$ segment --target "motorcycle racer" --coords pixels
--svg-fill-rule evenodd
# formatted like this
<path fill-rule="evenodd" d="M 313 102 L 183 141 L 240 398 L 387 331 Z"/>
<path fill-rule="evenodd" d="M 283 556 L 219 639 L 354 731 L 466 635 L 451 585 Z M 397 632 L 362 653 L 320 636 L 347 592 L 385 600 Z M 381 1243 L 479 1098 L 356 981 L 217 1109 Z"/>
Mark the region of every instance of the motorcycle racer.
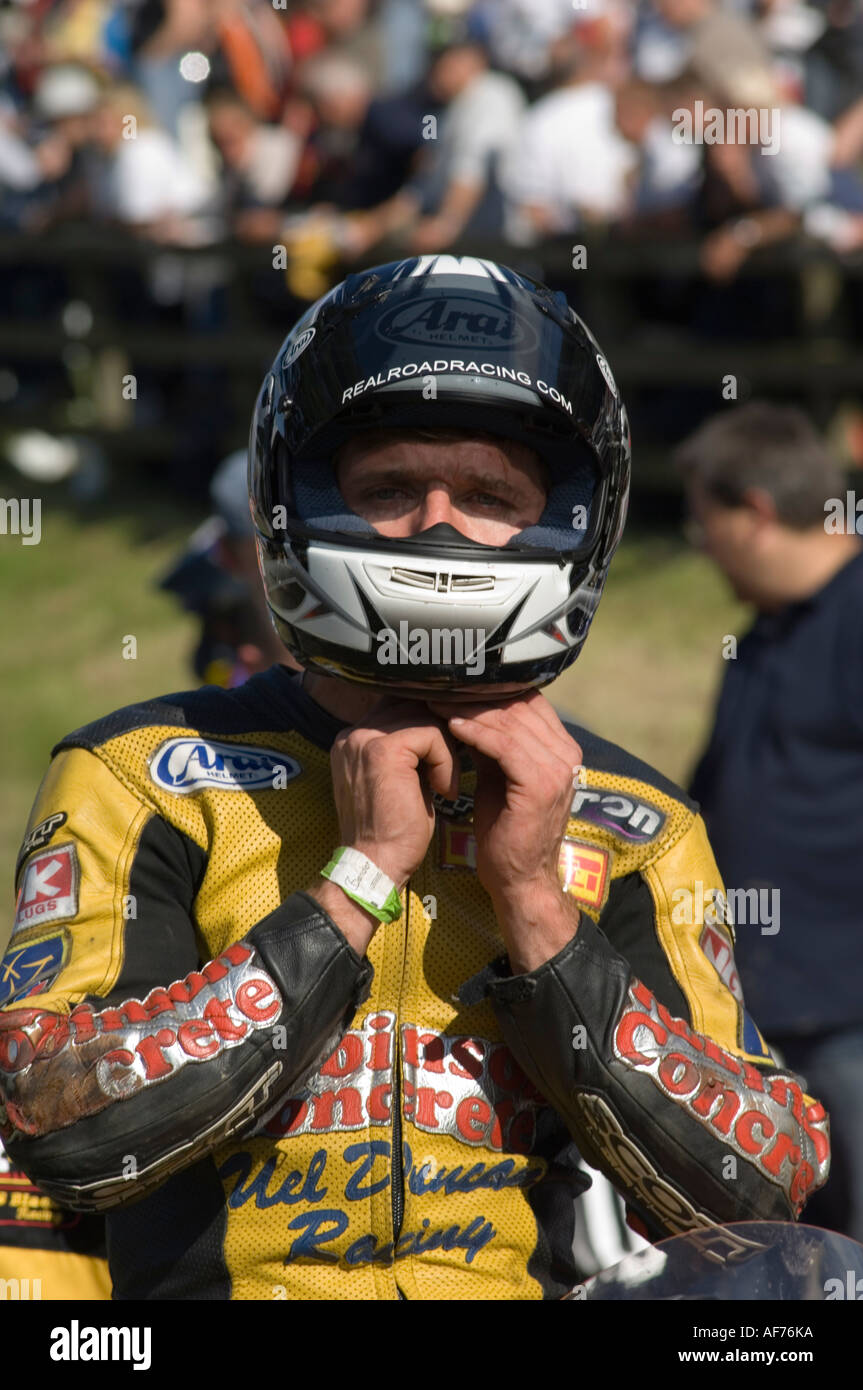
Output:
<path fill-rule="evenodd" d="M 68 736 L 57 747 L 28 824 L 12 948 L 33 947 L 0 1020 L 3 1138 L 12 1157 L 47 1193 L 78 1210 L 106 1210 L 115 1298 L 556 1298 L 577 1282 L 573 1224 L 579 1152 L 614 1183 L 650 1237 L 739 1219 L 794 1219 L 829 1169 L 828 1119 L 797 1077 L 778 1068 L 744 1007 L 718 875 L 696 806 L 657 771 L 584 729 L 563 725 L 540 690 L 574 661 L 586 637 L 625 518 L 631 457 L 627 418 L 608 362 L 563 296 L 488 260 L 420 257 L 350 275 L 294 325 L 260 391 L 251 428 L 250 486 L 263 581 L 276 630 L 306 673 L 300 679 L 278 665 L 231 691 L 208 688 L 133 705 Z M 683 922 L 671 908 L 683 888 L 699 906 Z"/>

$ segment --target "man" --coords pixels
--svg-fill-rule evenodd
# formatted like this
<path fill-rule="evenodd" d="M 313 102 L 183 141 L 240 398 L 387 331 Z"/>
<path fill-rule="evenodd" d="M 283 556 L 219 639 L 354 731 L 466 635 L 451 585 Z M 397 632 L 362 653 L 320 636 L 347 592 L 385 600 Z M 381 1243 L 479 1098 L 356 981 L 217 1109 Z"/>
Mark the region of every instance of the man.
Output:
<path fill-rule="evenodd" d="M 638 152 L 638 166 L 630 176 L 630 225 L 644 225 L 644 219 L 662 218 L 661 226 L 677 227 L 696 198 L 701 180 L 700 158 L 696 147 L 673 142 L 669 113 L 665 108 L 665 92 L 662 86 L 635 78 L 617 90 L 615 104 L 616 129 Z"/>
<path fill-rule="evenodd" d="M 722 887 L 693 804 L 659 774 L 591 734 L 565 729 L 538 688 L 568 666 L 584 642 L 625 517 L 630 453 L 627 419 L 608 364 L 564 297 L 495 263 L 443 256 L 407 260 L 353 275 L 308 310 L 282 347 L 257 401 L 250 442 L 250 480 L 262 573 L 275 626 L 305 669 L 303 686 L 278 666 L 231 692 L 203 690 L 125 709 L 63 741 L 32 813 L 40 844 L 23 869 L 17 931 L 43 934 L 45 957 L 4 1015 L 1 1053 L 9 1150 L 50 1193 L 107 1210 L 115 1297 L 556 1299 L 579 1278 L 573 1251 L 578 1150 L 615 1182 L 651 1236 L 743 1217 L 791 1219 L 827 1173 L 828 1141 L 824 1110 L 774 1065 L 760 1036 L 703 946 L 701 913 L 673 929 L 670 895 L 703 879 L 715 899 Z"/>
<path fill-rule="evenodd" d="M 299 170 L 302 151 L 302 138 L 283 124 L 261 122 L 240 96 L 229 88 L 219 88 L 209 93 L 206 104 L 209 133 L 221 159 L 221 173 L 219 201 L 233 234 L 244 238 L 261 239 L 273 236 L 280 225 L 280 212 L 291 191 Z"/>
<path fill-rule="evenodd" d="M 831 1181 L 806 1213 L 809 1218 L 863 1240 L 863 1191 L 858 1154 L 863 1132 L 863 975 L 859 937 L 859 871 L 863 842 L 859 789 L 863 772 L 863 541 L 863 520 L 848 512 L 843 475 L 801 411 L 756 401 L 713 417 L 682 446 L 679 458 L 704 549 L 730 582 L 737 596 L 756 607 L 755 623 L 730 654 L 710 741 L 693 778 L 692 793 L 701 804 L 723 877 L 737 892 L 738 963 L 747 998 L 767 1036 L 831 1109 L 835 1163 Z"/>
<path fill-rule="evenodd" d="M 243 684 L 250 675 L 267 670 L 276 661 L 297 668 L 273 629 L 258 569 L 255 533 L 248 507 L 247 449 L 236 450 L 222 460 L 211 479 L 209 491 L 213 512 L 191 535 L 183 551 L 158 586 L 175 596 L 185 609 L 202 619 L 191 664 L 201 683 L 233 687 Z"/>
<path fill-rule="evenodd" d="M 517 83 L 505 73 L 490 71 L 487 49 L 468 32 L 458 32 L 434 55 L 425 83 L 433 102 L 443 109 L 439 127 L 435 116 L 423 118 L 424 155 L 415 172 L 391 198 L 352 217 L 344 228 L 345 245 L 354 259 L 359 259 L 373 246 L 386 239 L 398 238 L 416 253 L 449 246 L 466 236 L 493 233 L 499 229 L 504 206 L 499 183 L 500 167 L 508 150 L 517 139 L 526 103 Z"/>
<path fill-rule="evenodd" d="M 685 40 L 686 64 L 706 87 L 720 90 L 730 106 L 748 106 L 769 98 L 773 77 L 770 54 L 755 24 L 747 17 L 713 0 L 654 0 L 654 7 L 664 22 Z"/>
<path fill-rule="evenodd" d="M 198 221 L 206 212 L 214 192 L 168 134 L 156 125 L 141 93 L 129 84 L 119 83 L 107 89 L 91 119 L 91 138 L 99 154 L 91 170 L 90 198 L 94 217 L 104 222 L 121 224 L 153 239 L 178 242 L 199 240 L 201 229 Z"/>
<path fill-rule="evenodd" d="M 504 161 L 501 176 L 507 203 L 507 236 L 523 245 L 595 224 L 606 224 L 622 219 L 630 209 L 630 186 L 636 175 L 639 161 L 637 149 L 622 137 L 615 123 L 616 95 L 626 76 L 624 30 L 613 15 L 596 20 L 586 15 L 552 46 L 554 86 L 529 109 Z"/>

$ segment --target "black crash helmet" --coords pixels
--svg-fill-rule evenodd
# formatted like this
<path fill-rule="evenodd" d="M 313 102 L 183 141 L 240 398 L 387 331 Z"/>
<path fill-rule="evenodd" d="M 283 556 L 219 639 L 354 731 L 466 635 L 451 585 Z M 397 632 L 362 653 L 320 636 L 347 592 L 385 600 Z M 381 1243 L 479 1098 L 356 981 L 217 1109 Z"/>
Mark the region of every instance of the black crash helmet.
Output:
<path fill-rule="evenodd" d="M 411 258 L 352 274 L 312 306 L 292 328 L 260 390 L 250 431 L 249 482 L 261 569 L 275 627 L 288 649 L 307 668 L 366 685 L 501 694 L 501 687 L 526 688 L 546 685 L 575 660 L 586 637 L 625 518 L 631 474 L 628 420 L 614 378 L 594 338 L 560 293 L 491 260 L 439 255 Z M 538 452 L 550 477 L 546 508 L 538 521 L 499 547 L 482 545 L 441 524 L 408 539 L 385 538 L 347 506 L 339 490 L 333 458 L 340 446 L 364 430 L 464 429 L 521 441 Z"/>

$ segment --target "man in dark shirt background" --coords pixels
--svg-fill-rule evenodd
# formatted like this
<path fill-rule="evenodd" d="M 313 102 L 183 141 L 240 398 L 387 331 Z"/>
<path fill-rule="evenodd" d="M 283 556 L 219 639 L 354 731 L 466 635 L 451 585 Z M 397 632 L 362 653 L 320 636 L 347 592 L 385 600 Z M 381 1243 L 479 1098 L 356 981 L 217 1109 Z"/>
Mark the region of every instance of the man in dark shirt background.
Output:
<path fill-rule="evenodd" d="M 677 454 L 699 543 L 729 581 L 737 597 L 754 605 L 758 616 L 727 665 L 712 732 L 690 788 L 701 806 L 725 885 L 748 908 L 736 922 L 736 957 L 746 1001 L 772 1046 L 802 1075 L 830 1112 L 834 1146 L 834 1174 L 807 1211 L 807 1219 L 863 1240 L 863 755 L 863 541 L 846 509 L 846 480 L 804 415 L 796 409 L 754 402 L 714 416 L 683 444 Z M 767 900 L 779 909 L 766 916 L 757 908 Z"/>

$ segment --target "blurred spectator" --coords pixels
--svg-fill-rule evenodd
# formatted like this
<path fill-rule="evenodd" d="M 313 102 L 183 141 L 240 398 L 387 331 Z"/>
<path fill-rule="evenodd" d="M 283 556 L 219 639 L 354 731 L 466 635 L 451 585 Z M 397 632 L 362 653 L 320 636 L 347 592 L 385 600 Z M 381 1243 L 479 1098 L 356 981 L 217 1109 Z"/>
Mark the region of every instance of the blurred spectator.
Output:
<path fill-rule="evenodd" d="M 863 245 L 863 96 L 843 112 L 834 124 L 831 163 L 831 191 L 829 203 L 820 205 L 808 213 L 804 223 L 805 229 L 809 234 L 822 237 L 839 253 L 855 250 Z"/>
<path fill-rule="evenodd" d="M 404 91 L 422 80 L 426 65 L 426 49 L 427 17 L 425 5 L 421 0 L 380 0 L 379 16 L 386 67 L 378 89 L 384 96 Z"/>
<path fill-rule="evenodd" d="M 370 0 L 305 0 L 300 9 L 318 26 L 319 36 L 318 49 L 325 48 L 329 51 L 352 58 L 368 75 L 373 88 L 377 89 L 386 84 L 387 68 L 387 57 L 381 24 L 374 14 Z"/>
<path fill-rule="evenodd" d="M 67 0 L 67 3 L 41 7 L 45 17 L 43 32 L 43 57 L 50 62 L 82 62 L 96 67 L 116 66 L 126 52 L 126 43 L 124 6 L 112 0 Z"/>
<path fill-rule="evenodd" d="M 271 623 L 258 568 L 255 542 L 248 504 L 246 449 L 232 452 L 218 467 L 210 484 L 210 497 L 215 513 L 194 532 L 179 559 L 158 586 L 174 595 L 186 610 L 201 618 L 201 631 L 192 659 L 194 673 L 202 682 L 233 688 L 276 662 L 300 669 L 279 639 Z"/>
<path fill-rule="evenodd" d="M 818 40 L 826 28 L 826 21 L 823 15 L 802 0 L 761 0 L 756 9 L 759 33 L 774 58 L 774 69 L 781 77 L 784 89 L 793 100 L 803 103 L 805 95 L 806 54 Z"/>
<path fill-rule="evenodd" d="M 700 803 L 726 888 L 748 892 L 745 922 L 737 914 L 737 963 L 746 1000 L 772 1046 L 802 1075 L 830 1112 L 834 1160 L 830 1181 L 807 1209 L 807 1218 L 863 1240 L 863 1171 L 858 1160 L 863 1142 L 863 954 L 860 949 L 859 865 L 863 856 L 863 815 L 859 790 L 863 777 L 863 543 L 846 508 L 846 486 L 841 472 L 801 411 L 753 402 L 713 417 L 682 445 L 678 457 L 701 547 L 725 575 L 738 598 L 753 604 L 757 620 L 729 656 L 710 741 L 693 777 L 692 794 Z M 774 893 L 769 927 L 751 906 Z M 832 525 L 841 502 L 843 526 Z"/>
<path fill-rule="evenodd" d="M 643 80 L 658 84 L 669 82 L 680 76 L 687 66 L 690 50 L 689 41 L 684 30 L 667 23 L 653 3 L 640 3 L 636 10 L 632 38 L 632 60 L 634 73 Z"/>
<path fill-rule="evenodd" d="M 826 29 L 806 54 L 806 104 L 830 121 L 844 112 L 863 92 L 863 9 L 858 0 L 812 0 L 826 21 Z"/>
<path fill-rule="evenodd" d="M 181 111 L 186 104 L 198 100 L 200 90 L 187 79 L 180 67 L 183 56 L 189 52 L 202 52 L 212 45 L 212 27 L 209 0 L 137 0 L 129 8 L 131 75 L 140 87 L 158 122 L 172 135 L 176 135 Z"/>
<path fill-rule="evenodd" d="M 55 161 L 49 159 L 47 170 L 38 153 L 38 148 L 32 148 L 22 134 L 23 124 L 11 102 L 4 100 L 0 104 L 0 189 L 18 192 L 29 192 L 38 186 L 46 176 L 51 178 L 55 164 L 59 173 L 65 165 L 65 147 L 60 146 L 61 157 Z"/>
<path fill-rule="evenodd" d="M 805 208 L 822 200 L 829 190 L 830 128 L 811 112 L 781 107 L 781 130 L 777 154 L 764 158 L 760 141 L 750 144 L 731 141 L 705 146 L 705 158 L 708 169 L 708 200 L 712 197 L 714 206 L 729 208 L 729 215 L 703 239 L 700 261 L 708 276 L 721 282 L 733 278 L 753 250 L 785 240 L 800 228 Z M 774 121 L 779 108 L 771 109 Z"/>
<path fill-rule="evenodd" d="M 833 164 L 837 167 L 851 167 L 863 164 L 863 94 L 835 122 L 835 139 L 833 153 Z"/>
<path fill-rule="evenodd" d="M 725 108 L 720 95 L 705 87 L 695 74 L 685 74 L 680 80 L 667 85 L 667 108 L 676 127 L 674 139 L 697 144 L 702 153 L 704 178 L 700 186 L 698 220 L 707 232 L 701 247 L 701 263 L 708 276 L 717 281 L 732 280 L 752 251 L 783 241 L 802 230 L 835 242 L 840 232 L 854 245 L 857 212 L 863 213 L 863 183 L 850 169 L 836 169 L 838 159 L 849 164 L 856 139 L 863 139 L 863 117 L 850 113 L 842 141 L 834 128 L 817 114 L 797 104 L 776 100 L 768 107 Z M 715 113 L 719 121 L 718 132 L 707 127 Z"/>
<path fill-rule="evenodd" d="M 369 209 L 395 195 L 406 181 L 418 152 L 424 147 L 423 122 L 429 113 L 438 118 L 439 107 L 424 78 L 400 93 L 374 98 L 367 71 L 355 60 L 341 53 L 323 52 L 304 63 L 297 78 L 301 97 L 309 103 L 309 130 L 291 200 L 309 203 L 315 217 L 323 211 Z"/>
<path fill-rule="evenodd" d="M 208 96 L 206 104 L 210 135 L 221 157 L 220 199 L 230 230 L 240 237 L 270 239 L 278 230 L 279 218 L 268 211 L 283 206 L 293 185 L 299 165 L 302 143 L 298 135 L 282 126 L 259 122 L 240 96 L 230 89 L 217 89 Z"/>
<path fill-rule="evenodd" d="M 325 55 L 304 66 L 302 80 L 310 95 L 319 124 L 308 146 L 317 171 L 308 195 L 312 201 L 324 201 L 342 209 L 369 209 L 395 195 L 406 181 L 420 152 L 427 147 L 423 137 L 424 120 L 431 114 L 437 121 L 442 113 L 439 98 L 431 91 L 425 76 L 401 92 L 372 99 L 370 86 L 359 71 L 353 78 L 353 98 L 349 92 L 334 103 L 327 89 L 332 83 L 333 68 Z M 336 56 L 333 62 L 339 70 L 349 60 Z"/>
<path fill-rule="evenodd" d="M 336 51 L 326 51 L 304 62 L 298 77 L 300 91 L 308 99 L 315 122 L 305 153 L 311 170 L 305 196 L 313 203 L 321 201 L 349 207 L 364 205 L 353 200 L 359 189 L 355 184 L 358 173 L 356 162 L 364 149 L 364 127 L 373 95 L 372 83 L 368 70 L 356 59 Z"/>
<path fill-rule="evenodd" d="M 205 207 L 212 193 L 185 159 L 167 133 L 155 126 L 148 105 L 138 89 L 131 85 L 117 84 L 106 92 L 92 119 L 93 141 L 99 153 L 92 180 L 92 203 L 95 216 L 104 221 L 117 221 L 153 239 L 178 242 L 199 240 L 199 232 L 193 220 Z"/>
<path fill-rule="evenodd" d="M 626 76 L 625 32 L 613 16 L 581 23 L 552 47 L 556 89 L 535 103 L 524 118 L 516 145 L 504 167 L 504 182 L 508 201 L 507 236 L 518 243 L 575 230 L 585 223 L 606 223 L 623 216 L 629 205 L 628 185 L 638 166 L 638 156 L 634 147 L 622 138 L 615 125 L 615 92 Z"/>
<path fill-rule="evenodd" d="M 183 109 L 200 101 L 200 84 L 210 76 L 215 82 L 233 87 L 259 119 L 266 121 L 278 118 L 288 85 L 291 61 L 285 26 L 268 0 L 171 0 L 132 0 L 130 41 L 133 57 L 132 71 L 159 123 L 172 135 L 179 136 Z"/>
<path fill-rule="evenodd" d="M 37 226 L 47 218 L 63 197 L 69 195 L 82 171 L 79 154 L 89 135 L 90 116 L 100 100 L 100 87 L 87 69 L 70 64 L 45 69 L 38 79 L 33 96 L 33 121 L 29 122 L 17 112 L 10 99 L 0 100 L 0 190 L 8 191 L 3 199 L 3 222 Z"/>
<path fill-rule="evenodd" d="M 634 78 L 617 91 L 615 109 L 616 124 L 619 132 L 638 152 L 638 163 L 631 176 L 631 203 L 629 217 L 633 226 L 643 225 L 645 219 L 687 208 L 693 201 L 701 182 L 701 161 L 695 146 L 677 143 L 673 140 L 671 118 L 663 88 Z"/>
<path fill-rule="evenodd" d="M 286 47 L 282 22 L 269 0 L 219 0 L 212 7 L 215 22 L 212 67 L 213 79 L 231 84 L 258 118 L 263 121 L 278 120 L 290 80 L 290 59 Z"/>
<path fill-rule="evenodd" d="M 444 47 L 434 58 L 428 76 L 428 91 L 444 110 L 438 125 L 433 111 L 425 116 L 419 132 L 427 143 L 420 169 L 393 198 L 355 219 L 350 229 L 350 252 L 356 259 L 362 258 L 371 246 L 386 237 L 399 236 L 410 250 L 419 253 L 437 251 L 451 246 L 459 237 L 492 232 L 500 227 L 502 208 L 498 166 L 503 155 L 515 141 L 526 102 L 516 82 L 507 75 L 490 71 L 487 52 L 479 41 L 465 36 Z"/>
<path fill-rule="evenodd" d="M 653 0 L 656 10 L 667 24 L 680 32 L 686 41 L 686 64 L 706 87 L 715 91 L 732 106 L 769 105 L 773 91 L 773 74 L 770 54 L 755 25 L 745 17 L 721 6 L 718 0 Z"/>
<path fill-rule="evenodd" d="M 486 31 L 490 54 L 495 66 L 513 74 L 528 84 L 536 84 L 546 78 L 549 72 L 551 44 L 570 30 L 573 20 L 573 0 L 481 0 L 473 9 L 473 14 L 479 18 Z"/>

